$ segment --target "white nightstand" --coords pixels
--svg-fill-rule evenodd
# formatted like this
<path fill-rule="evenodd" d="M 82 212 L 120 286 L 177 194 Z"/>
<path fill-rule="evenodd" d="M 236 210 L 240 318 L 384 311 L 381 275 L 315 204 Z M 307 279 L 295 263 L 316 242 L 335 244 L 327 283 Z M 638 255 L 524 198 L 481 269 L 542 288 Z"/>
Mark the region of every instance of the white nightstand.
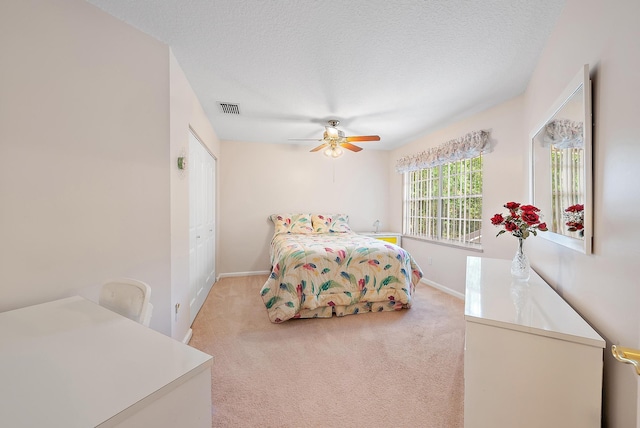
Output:
<path fill-rule="evenodd" d="M 391 243 L 396 245 L 401 246 L 401 233 L 385 232 L 358 232 L 358 234 L 371 237 Z"/>

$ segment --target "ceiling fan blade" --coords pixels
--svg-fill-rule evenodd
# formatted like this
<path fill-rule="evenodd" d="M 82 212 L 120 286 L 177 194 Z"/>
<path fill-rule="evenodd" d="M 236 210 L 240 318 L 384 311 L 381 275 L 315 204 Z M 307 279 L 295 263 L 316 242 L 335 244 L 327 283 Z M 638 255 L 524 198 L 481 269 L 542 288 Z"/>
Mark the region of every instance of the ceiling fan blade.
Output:
<path fill-rule="evenodd" d="M 343 147 L 354 152 L 358 152 L 362 150 L 363 149 L 355 145 L 351 144 L 347 142 L 339 143 L 341 144 L 339 145 Z"/>
<path fill-rule="evenodd" d="M 320 145 L 309 151 L 311 152 L 315 152 L 320 150 L 329 145 L 326 143 L 324 143 Z"/>
<path fill-rule="evenodd" d="M 322 139 L 314 138 L 305 139 L 299 138 L 290 138 L 289 141 L 323 141 Z"/>
<path fill-rule="evenodd" d="M 370 136 L 350 136 L 346 137 L 346 141 L 348 142 L 355 141 L 379 141 L 380 137 L 376 135 L 372 135 Z"/>

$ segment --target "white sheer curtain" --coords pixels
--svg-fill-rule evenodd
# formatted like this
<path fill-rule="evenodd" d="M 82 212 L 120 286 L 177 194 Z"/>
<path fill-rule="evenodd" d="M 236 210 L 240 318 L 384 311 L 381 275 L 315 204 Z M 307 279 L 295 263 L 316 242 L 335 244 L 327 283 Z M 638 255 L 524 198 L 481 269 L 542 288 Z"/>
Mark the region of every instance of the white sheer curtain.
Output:
<path fill-rule="evenodd" d="M 469 133 L 462 137 L 457 139 L 451 140 L 441 145 L 413 155 L 407 155 L 397 160 L 396 165 L 396 172 L 403 173 L 428 168 L 464 159 L 469 159 L 490 151 L 489 131 L 480 130 Z"/>

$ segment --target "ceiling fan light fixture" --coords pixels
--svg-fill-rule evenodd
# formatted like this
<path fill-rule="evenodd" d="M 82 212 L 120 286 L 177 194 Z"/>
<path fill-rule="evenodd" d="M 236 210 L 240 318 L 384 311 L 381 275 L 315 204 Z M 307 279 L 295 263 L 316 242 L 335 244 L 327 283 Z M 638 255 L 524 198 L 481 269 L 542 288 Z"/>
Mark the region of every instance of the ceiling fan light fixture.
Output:
<path fill-rule="evenodd" d="M 376 135 L 362 136 L 352 136 L 346 137 L 342 130 L 336 129 L 339 122 L 338 120 L 329 120 L 324 132 L 323 133 L 323 139 L 317 141 L 323 142 L 320 145 L 310 150 L 310 152 L 316 152 L 325 149 L 324 153 L 327 157 L 334 158 L 338 158 L 344 153 L 341 147 L 342 147 L 353 152 L 358 152 L 362 150 L 362 148 L 350 143 L 350 141 L 379 141 L 380 137 Z"/>
<path fill-rule="evenodd" d="M 343 154 L 343 150 L 338 146 L 336 145 L 331 147 L 330 147 L 325 150 L 324 153 L 327 157 L 333 158 L 337 158 L 341 156 Z"/>

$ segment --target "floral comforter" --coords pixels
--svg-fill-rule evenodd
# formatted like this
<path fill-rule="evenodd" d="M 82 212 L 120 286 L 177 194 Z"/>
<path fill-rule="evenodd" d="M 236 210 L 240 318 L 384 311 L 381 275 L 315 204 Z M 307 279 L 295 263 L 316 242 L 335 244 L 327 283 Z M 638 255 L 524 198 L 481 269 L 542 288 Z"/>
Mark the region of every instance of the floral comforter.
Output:
<path fill-rule="evenodd" d="M 287 233 L 275 235 L 272 240 L 270 252 L 272 272 L 260 292 L 271 322 L 278 323 L 293 318 L 331 317 L 334 312 L 337 316 L 373 311 L 398 310 L 411 307 L 415 286 L 422 277 L 422 272 L 408 252 L 400 247 L 380 240 L 351 233 L 300 234 Z"/>

